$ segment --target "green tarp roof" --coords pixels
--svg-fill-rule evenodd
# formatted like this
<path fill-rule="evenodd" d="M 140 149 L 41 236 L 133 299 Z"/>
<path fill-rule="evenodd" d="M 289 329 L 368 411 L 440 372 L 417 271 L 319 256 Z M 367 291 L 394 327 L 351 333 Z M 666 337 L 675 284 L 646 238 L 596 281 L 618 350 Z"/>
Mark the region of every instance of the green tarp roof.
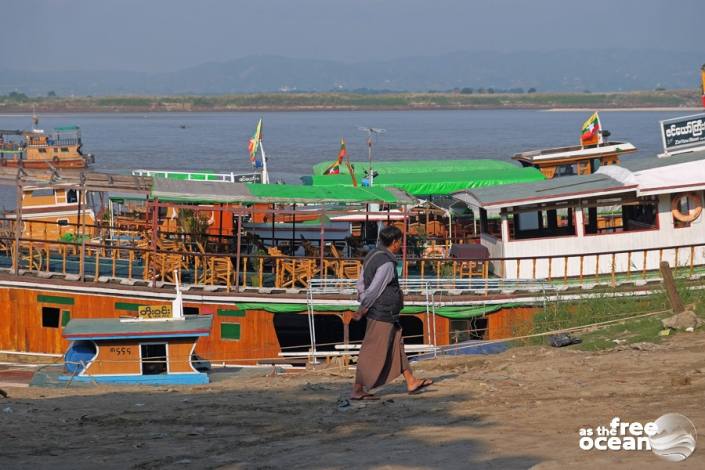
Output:
<path fill-rule="evenodd" d="M 442 172 L 447 173 L 497 169 L 518 168 L 515 164 L 499 160 L 487 159 L 459 160 L 441 160 L 436 160 L 381 161 L 379 162 L 373 162 L 373 170 L 380 175 L 406 173 L 416 173 L 425 174 L 431 172 Z M 363 176 L 369 167 L 369 162 L 351 162 L 354 168 L 355 174 L 359 177 Z M 313 175 L 322 175 L 325 170 L 333 161 L 316 164 L 313 168 Z M 341 174 L 349 174 L 346 166 L 341 164 L 340 171 Z"/>
<path fill-rule="evenodd" d="M 179 181 L 155 178 L 152 185 L 151 197 L 163 200 L 211 203 L 323 203 L 384 203 L 413 204 L 417 201 L 404 192 L 394 188 L 330 187 L 298 185 L 256 184 L 221 182 Z"/>
<path fill-rule="evenodd" d="M 420 166 L 399 166 L 393 173 L 388 166 L 379 171 L 375 165 L 374 170 L 380 173 L 374 179 L 374 185 L 378 187 L 392 186 L 401 189 L 414 196 L 431 196 L 445 194 L 449 194 L 467 189 L 518 183 L 527 183 L 544 180 L 544 175 L 535 168 L 523 168 L 510 163 L 493 160 L 474 160 L 470 161 L 460 160 L 464 165 L 459 164 L 447 166 L 445 161 L 439 161 L 433 167 L 422 161 Z M 346 174 L 332 175 L 326 175 L 314 174 L 311 178 L 312 186 L 323 186 L 348 187 L 352 186 L 352 181 L 346 169 Z M 356 176 L 360 181 L 362 172 L 356 169 Z"/>

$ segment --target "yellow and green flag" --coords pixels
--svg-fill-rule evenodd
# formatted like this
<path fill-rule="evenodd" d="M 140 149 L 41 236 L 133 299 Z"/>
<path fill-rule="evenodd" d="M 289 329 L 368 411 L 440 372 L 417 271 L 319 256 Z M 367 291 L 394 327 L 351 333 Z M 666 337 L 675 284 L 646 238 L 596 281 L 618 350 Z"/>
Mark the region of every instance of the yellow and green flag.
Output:
<path fill-rule="evenodd" d="M 583 123 L 581 131 L 581 145 L 585 146 L 590 145 L 595 145 L 601 142 L 601 136 L 600 132 L 601 128 L 598 112 L 595 112 Z"/>
<path fill-rule="evenodd" d="M 260 118 L 257 125 L 256 130 L 253 136 L 249 141 L 248 147 L 250 158 L 251 163 L 256 164 L 256 154 L 259 148 L 259 146 L 262 140 L 262 118 Z"/>

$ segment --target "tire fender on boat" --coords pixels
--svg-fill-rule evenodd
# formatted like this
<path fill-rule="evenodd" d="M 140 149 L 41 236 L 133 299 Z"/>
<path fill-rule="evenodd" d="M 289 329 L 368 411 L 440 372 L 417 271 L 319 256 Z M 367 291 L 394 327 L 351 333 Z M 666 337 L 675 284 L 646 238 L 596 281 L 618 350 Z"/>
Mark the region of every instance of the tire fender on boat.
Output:
<path fill-rule="evenodd" d="M 691 222 L 699 218 L 702 212 L 702 201 L 700 195 L 695 192 L 690 192 L 684 195 L 688 200 L 688 204 L 690 208 L 689 212 L 684 214 L 680 210 L 680 202 L 683 195 L 679 195 L 673 196 L 671 204 L 673 217 L 679 221 L 684 222 Z"/>
<path fill-rule="evenodd" d="M 60 161 L 59 157 L 55 155 L 55 156 L 52 157 L 52 161 L 54 164 L 58 164 Z"/>

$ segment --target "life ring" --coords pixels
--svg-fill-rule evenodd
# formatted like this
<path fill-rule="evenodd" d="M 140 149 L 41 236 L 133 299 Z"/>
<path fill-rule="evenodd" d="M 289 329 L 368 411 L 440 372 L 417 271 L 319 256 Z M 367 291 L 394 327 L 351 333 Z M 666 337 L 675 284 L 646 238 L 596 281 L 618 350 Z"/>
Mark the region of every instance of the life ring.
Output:
<path fill-rule="evenodd" d="M 59 157 L 55 155 L 54 157 L 53 155 L 52 161 L 54 164 L 58 164 L 60 161 Z"/>
<path fill-rule="evenodd" d="M 694 192 L 690 192 L 685 195 L 688 200 L 688 204 L 691 209 L 688 213 L 684 214 L 680 211 L 680 203 L 682 196 L 674 196 L 672 199 L 672 214 L 674 218 L 681 222 L 689 223 L 695 220 L 702 214 L 702 201 L 700 196 Z"/>

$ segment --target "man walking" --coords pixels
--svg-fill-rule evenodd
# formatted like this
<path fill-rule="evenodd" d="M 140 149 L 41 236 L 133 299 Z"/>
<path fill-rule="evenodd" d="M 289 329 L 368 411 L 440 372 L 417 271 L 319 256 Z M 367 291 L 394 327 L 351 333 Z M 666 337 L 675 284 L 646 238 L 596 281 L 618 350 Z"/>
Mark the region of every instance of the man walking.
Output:
<path fill-rule="evenodd" d="M 371 400 L 378 399 L 370 390 L 390 382 L 400 375 L 405 377 L 408 394 L 415 394 L 433 383 L 431 379 L 415 379 L 405 354 L 399 317 L 403 304 L 403 293 L 398 282 L 396 254 L 401 250 L 402 234 L 398 227 L 388 226 L 380 231 L 378 245 L 365 257 L 361 276 L 357 283 L 358 299 L 361 305 L 352 318 L 357 321 L 366 315 L 367 321 L 365 335 L 358 359 L 356 376 L 351 396 L 352 400 Z"/>

